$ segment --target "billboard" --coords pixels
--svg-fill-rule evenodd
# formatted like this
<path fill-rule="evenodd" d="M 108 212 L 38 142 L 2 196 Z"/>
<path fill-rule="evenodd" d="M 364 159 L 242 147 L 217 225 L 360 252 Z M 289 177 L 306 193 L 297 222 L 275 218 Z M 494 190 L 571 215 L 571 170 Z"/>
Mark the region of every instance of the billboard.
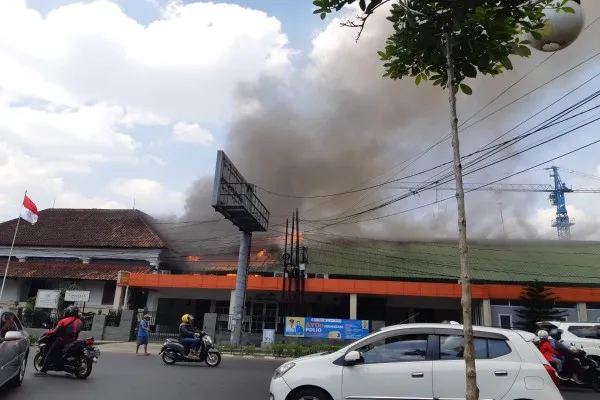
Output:
<path fill-rule="evenodd" d="M 222 214 L 225 218 L 229 220 L 243 232 L 267 231 L 270 215 L 270 213 L 256 195 L 254 185 L 250 184 L 246 180 L 229 159 L 222 150 L 218 150 L 213 188 L 212 206 L 218 212 Z"/>
<path fill-rule="evenodd" d="M 57 307 L 58 301 L 60 294 L 60 290 L 47 290 L 39 289 L 37 293 L 36 298 L 35 308 L 46 309 L 54 309 Z"/>
<path fill-rule="evenodd" d="M 370 333 L 368 320 L 331 319 L 325 318 L 295 317 L 286 317 L 284 335 L 288 337 L 298 337 L 309 338 L 330 339 L 353 340 L 361 339 Z"/>
<path fill-rule="evenodd" d="M 65 301 L 74 302 L 88 302 L 90 297 L 90 291 L 74 290 L 66 290 L 64 299 Z"/>

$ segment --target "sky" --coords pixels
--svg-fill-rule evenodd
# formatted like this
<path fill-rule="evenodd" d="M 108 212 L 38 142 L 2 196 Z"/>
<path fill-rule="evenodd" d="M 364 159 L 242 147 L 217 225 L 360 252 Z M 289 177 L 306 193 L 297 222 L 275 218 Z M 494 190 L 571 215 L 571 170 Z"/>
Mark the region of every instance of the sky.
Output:
<path fill-rule="evenodd" d="M 250 173 L 247 178 L 272 191 L 292 195 L 316 195 L 347 190 L 394 162 L 394 151 L 418 153 L 442 138 L 448 122 L 446 94 L 434 88 L 416 88 L 411 81 L 385 82 L 376 52 L 384 43 L 387 26 L 384 14 L 371 22 L 359 43 L 355 43 L 356 32 L 340 26 L 343 16 L 330 17 L 323 21 L 313 13 L 311 1 L 239 0 L 221 3 L 159 0 L 104 0 L 86 1 L 52 0 L 1 0 L 0 9 L 0 221 L 17 217 L 25 190 L 39 208 L 137 208 L 157 216 L 190 214 L 190 197 L 199 178 L 211 179 L 217 150 L 236 146 L 231 142 L 245 133 L 241 121 L 259 114 L 264 119 L 265 100 L 243 94 L 245 88 L 269 84 L 293 109 L 334 108 L 343 103 L 329 102 L 331 94 L 344 92 L 348 100 L 372 98 L 384 105 L 399 101 L 397 126 L 377 132 L 382 120 L 359 129 L 362 140 L 374 135 L 386 151 L 353 160 L 367 172 L 315 184 L 314 190 L 302 185 L 302 194 L 256 174 L 246 160 L 240 162 Z M 572 46 L 556 54 L 478 114 L 471 122 L 499 109 L 496 113 L 463 132 L 464 152 L 524 120 L 600 72 L 600 57 L 593 59 L 518 101 L 520 96 L 563 73 L 600 50 L 596 38 L 600 32 L 600 23 L 593 23 Z M 555 213 L 544 193 L 468 194 L 473 216 L 489 222 L 479 229 L 482 236 L 497 236 L 501 230 L 498 201 L 502 202 L 505 229 L 527 236 L 554 238 L 556 233 L 549 224 Z M 473 182 L 492 181 L 595 140 L 599 125 L 592 125 L 466 179 Z M 548 54 L 535 52 L 529 59 L 514 60 L 515 69 L 496 79 L 483 78 L 471 83 L 476 95 L 458 100 L 460 115 L 472 115 L 543 61 Z M 600 144 L 554 162 L 572 188 L 600 188 Z M 600 239 L 600 212 L 596 205 L 600 194 L 573 194 L 567 196 L 569 214 L 578 221 L 572 232 L 578 239 Z M 600 85 L 599 77 L 506 136 L 511 138 L 597 90 Z M 343 134 L 352 121 L 331 117 L 328 126 L 337 133 L 327 145 L 351 149 L 355 155 L 367 142 Z M 452 200 L 411 213 L 413 223 L 425 223 L 431 214 L 445 216 L 444 229 L 455 230 Z M 446 141 L 445 152 L 429 154 L 410 166 L 403 174 L 420 171 L 452 156 Z M 552 183 L 544 165 L 508 180 L 513 183 Z M 390 213 L 428 203 L 437 194 L 427 194 L 390 208 Z M 600 4 L 585 3 L 587 24 L 600 17 Z M 244 137 L 265 147 L 277 137 Z M 335 164 L 319 170 L 321 176 L 336 172 Z M 391 99 L 382 86 L 395 88 L 397 98 Z M 278 123 L 282 130 L 288 129 L 285 119 Z M 369 230 L 376 233 L 381 226 L 369 226 Z M 410 137 L 398 134 L 411 128 Z M 255 163 L 275 162 L 265 157 Z M 436 131 L 438 136 L 425 134 L 424 130 Z M 388 142 L 381 138 L 392 129 Z M 305 132 L 308 142 L 314 132 Z M 282 164 L 272 164 L 277 172 Z"/>

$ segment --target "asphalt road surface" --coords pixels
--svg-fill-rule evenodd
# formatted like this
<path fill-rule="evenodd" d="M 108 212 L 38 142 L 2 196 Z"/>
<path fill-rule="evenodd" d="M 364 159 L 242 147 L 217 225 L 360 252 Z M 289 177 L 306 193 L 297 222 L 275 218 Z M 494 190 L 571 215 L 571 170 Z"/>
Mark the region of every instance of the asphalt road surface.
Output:
<path fill-rule="evenodd" d="M 30 362 L 23 386 L 15 390 L 1 389 L 0 396 L 3 400 L 31 400 L 35 399 L 54 400 L 69 398 L 92 400 L 100 400 L 184 398 L 231 400 L 267 400 L 270 377 L 281 361 L 253 359 L 225 358 L 220 366 L 214 369 L 198 364 L 165 366 L 156 355 L 146 357 L 129 354 L 103 353 L 88 380 L 81 381 L 55 373 L 40 377 L 33 375 L 33 369 Z M 587 391 L 569 392 L 564 394 L 565 400 L 585 400 L 598 399 L 598 394 Z"/>

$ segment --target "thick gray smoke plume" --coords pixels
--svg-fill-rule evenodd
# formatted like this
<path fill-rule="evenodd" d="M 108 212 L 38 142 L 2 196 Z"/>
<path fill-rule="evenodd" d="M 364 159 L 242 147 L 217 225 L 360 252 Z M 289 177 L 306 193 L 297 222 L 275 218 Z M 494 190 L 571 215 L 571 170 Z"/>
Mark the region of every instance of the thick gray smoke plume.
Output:
<path fill-rule="evenodd" d="M 446 141 L 418 159 L 414 157 L 449 133 L 448 92 L 424 83 L 417 88 L 412 80 L 394 81 L 382 78 L 383 68 L 375 52 L 383 46 L 391 28 L 381 12 L 369 25 L 358 44 L 354 42 L 355 33 L 349 28 L 339 28 L 339 21 L 332 22 L 324 33 L 315 39 L 308 68 L 285 84 L 267 79 L 240 87 L 237 94 L 239 110 L 228 134 L 225 151 L 248 180 L 262 188 L 289 195 L 311 196 L 346 191 L 363 183 L 363 187 L 415 173 L 451 159 L 450 141 Z M 284 221 L 298 206 L 303 232 L 324 233 L 314 228 L 327 225 L 327 220 L 342 213 L 352 214 L 391 196 L 406 193 L 392 184 L 385 188 L 329 198 L 309 199 L 275 196 L 259 189 L 258 194 L 271 211 L 271 232 L 262 236 L 266 239 L 281 239 Z M 341 235 L 381 238 L 391 240 L 426 239 L 456 236 L 456 203 L 452 200 L 432 207 L 369 222 L 331 225 L 326 231 Z M 210 206 L 213 176 L 206 176 L 194 183 L 190 189 L 182 224 L 169 234 L 190 253 L 234 253 L 238 246 L 238 236 L 229 222 L 199 224 L 194 222 L 221 218 Z M 531 96 L 489 118 L 462 133 L 462 154 L 475 150 L 504 133 L 541 107 L 539 100 L 549 93 L 541 91 L 535 96 Z M 474 122 L 562 72 L 586 57 L 587 44 L 594 40 L 596 31 L 588 32 L 573 47 L 556 56 L 468 123 Z M 460 98 L 461 123 L 544 59 L 547 54 L 536 53 L 527 60 L 515 59 L 515 71 L 493 80 L 483 77 L 471 84 L 475 93 L 471 98 Z M 502 237 L 497 198 L 491 193 L 478 193 L 468 196 L 468 218 L 471 236 L 483 238 Z M 454 193 L 431 191 L 350 220 L 356 221 L 379 217 L 449 196 Z M 515 170 L 522 158 L 518 157 L 466 180 L 485 182 Z M 536 194 L 518 194 L 519 212 L 526 213 Z M 576 72 L 562 78 L 554 87 L 575 87 Z M 533 238 L 536 231 L 521 219 L 522 229 L 512 229 L 525 237 Z M 504 196 L 505 216 L 516 210 L 511 207 L 511 197 Z M 434 172 L 407 180 L 422 181 L 434 178 Z M 588 20 L 598 13 L 598 7 L 588 7 Z M 507 137 L 524 132 L 520 129 Z"/>

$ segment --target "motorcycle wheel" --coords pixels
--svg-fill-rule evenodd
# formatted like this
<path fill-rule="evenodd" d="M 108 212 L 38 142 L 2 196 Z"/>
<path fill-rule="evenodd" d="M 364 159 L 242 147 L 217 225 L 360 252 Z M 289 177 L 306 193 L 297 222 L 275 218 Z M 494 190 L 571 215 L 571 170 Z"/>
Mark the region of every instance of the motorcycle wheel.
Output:
<path fill-rule="evenodd" d="M 81 357 L 78 361 L 74 374 L 77 379 L 86 379 L 91 374 L 92 370 L 92 360 L 86 357 Z"/>
<path fill-rule="evenodd" d="M 205 362 L 209 367 L 217 367 L 221 362 L 221 357 L 220 353 L 214 352 L 209 352 L 207 355 Z"/>
<path fill-rule="evenodd" d="M 33 360 L 33 365 L 36 372 L 39 372 L 41 370 L 42 366 L 42 355 L 39 351 L 35 356 Z"/>
<path fill-rule="evenodd" d="M 171 350 L 167 350 L 163 352 L 162 356 L 162 360 L 165 364 L 170 365 L 174 365 L 177 361 L 177 356 L 175 352 Z"/>

